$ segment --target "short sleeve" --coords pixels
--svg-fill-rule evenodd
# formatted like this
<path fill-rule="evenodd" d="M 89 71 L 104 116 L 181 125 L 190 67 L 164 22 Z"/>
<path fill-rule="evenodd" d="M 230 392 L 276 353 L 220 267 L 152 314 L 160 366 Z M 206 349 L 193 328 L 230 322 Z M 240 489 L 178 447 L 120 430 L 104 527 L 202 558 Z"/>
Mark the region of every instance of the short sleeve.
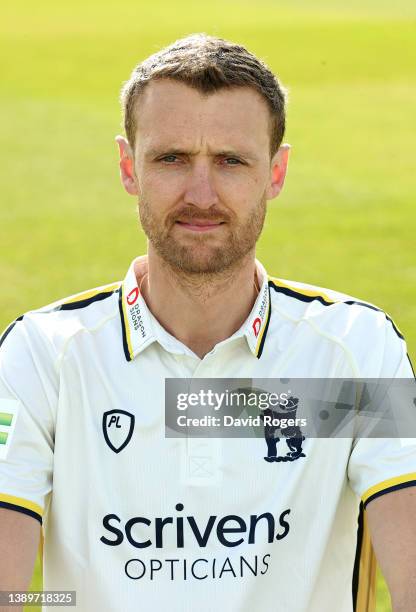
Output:
<path fill-rule="evenodd" d="M 0 347 L 0 507 L 12 509 L 34 517 L 41 523 L 48 497 L 52 487 L 53 454 L 54 440 L 54 406 L 57 397 L 56 380 L 48 353 L 42 349 L 42 342 L 37 338 L 32 326 L 21 318 L 13 323 L 2 336 Z"/>
<path fill-rule="evenodd" d="M 400 438 L 363 438 L 356 440 L 350 456 L 348 468 L 348 477 L 352 488 L 361 499 L 365 507 L 370 501 L 386 493 L 407 487 L 416 485 L 416 440 L 412 438 Z M 406 344 L 400 333 L 390 320 L 386 318 L 384 346 L 384 353 L 381 370 L 376 376 L 381 379 L 408 378 L 414 380 L 414 372 L 407 353 Z"/>

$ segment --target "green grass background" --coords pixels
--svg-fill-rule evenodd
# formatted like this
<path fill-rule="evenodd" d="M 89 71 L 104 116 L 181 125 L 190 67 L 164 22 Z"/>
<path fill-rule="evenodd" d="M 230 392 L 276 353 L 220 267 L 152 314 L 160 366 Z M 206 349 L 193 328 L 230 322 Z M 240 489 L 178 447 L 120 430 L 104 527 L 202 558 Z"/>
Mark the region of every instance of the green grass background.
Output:
<path fill-rule="evenodd" d="M 2 289 L 0 328 L 24 312 L 76 292 L 123 278 L 132 257 L 145 251 L 145 239 L 137 227 L 134 199 L 126 195 L 119 184 L 115 135 L 122 132 L 117 93 L 137 62 L 167 43 L 190 32 L 201 31 L 239 41 L 266 60 L 290 91 L 287 138 L 293 147 L 288 178 L 283 195 L 270 204 L 267 224 L 257 252 L 271 274 L 333 288 L 374 303 L 388 312 L 407 337 L 411 357 L 416 357 L 415 169 L 415 38 L 416 4 L 411 0 L 349 0 L 257 0 L 224 0 L 162 2 L 75 0 L 68 2 L 17 0 L 1 8 L 0 71 L 1 143 L 1 246 L 0 277 Z M 390 610 L 389 598 L 380 578 L 378 612 Z M 37 566 L 34 585 L 40 584 Z"/>

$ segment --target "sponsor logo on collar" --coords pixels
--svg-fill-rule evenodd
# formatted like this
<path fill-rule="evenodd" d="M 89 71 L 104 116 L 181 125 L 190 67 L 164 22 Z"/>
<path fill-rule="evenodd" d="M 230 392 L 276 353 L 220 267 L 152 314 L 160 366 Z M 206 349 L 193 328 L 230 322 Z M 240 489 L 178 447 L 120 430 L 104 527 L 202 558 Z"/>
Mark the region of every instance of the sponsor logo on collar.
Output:
<path fill-rule="evenodd" d="M 123 341 L 125 353 L 127 360 L 132 360 L 144 346 L 150 344 L 154 339 L 146 305 L 138 287 L 133 265 L 132 265 L 121 288 L 120 295 L 120 311 L 122 319 L 123 329 Z"/>
<path fill-rule="evenodd" d="M 128 293 L 126 299 L 127 303 L 129 306 L 133 306 L 136 302 L 139 296 L 139 291 L 138 287 L 135 287 Z"/>
<path fill-rule="evenodd" d="M 256 317 L 252 324 L 252 328 L 254 332 L 256 338 L 257 338 L 261 328 L 261 324 L 262 322 L 260 318 L 258 317 Z"/>
<path fill-rule="evenodd" d="M 256 307 L 249 324 L 247 337 L 250 348 L 255 356 L 259 358 L 263 348 L 264 342 L 270 316 L 270 294 L 267 279 L 263 282 L 262 287 L 256 302 Z"/>

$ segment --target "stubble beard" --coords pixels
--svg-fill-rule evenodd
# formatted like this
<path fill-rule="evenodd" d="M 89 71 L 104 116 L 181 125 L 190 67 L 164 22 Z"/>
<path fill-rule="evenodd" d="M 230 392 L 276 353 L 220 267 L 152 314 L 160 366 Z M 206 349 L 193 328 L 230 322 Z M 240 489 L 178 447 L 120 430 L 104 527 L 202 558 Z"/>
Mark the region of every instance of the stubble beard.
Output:
<path fill-rule="evenodd" d="M 138 204 L 138 208 L 141 225 L 149 241 L 159 256 L 171 269 L 176 275 L 189 277 L 202 276 L 212 278 L 227 275 L 239 266 L 247 255 L 254 249 L 263 227 L 266 213 L 266 197 L 264 193 L 262 198 L 253 208 L 244 220 L 237 222 L 233 214 L 214 208 L 203 211 L 191 206 L 185 206 L 171 213 L 164 219 L 158 219 L 154 214 L 147 200 L 142 197 Z M 226 224 L 224 230 L 218 230 L 224 234 L 219 245 L 217 238 L 213 242 L 209 233 L 197 233 L 182 241 L 173 235 L 173 231 L 177 217 L 189 219 L 196 216 L 200 219 L 213 220 L 222 219 Z"/>

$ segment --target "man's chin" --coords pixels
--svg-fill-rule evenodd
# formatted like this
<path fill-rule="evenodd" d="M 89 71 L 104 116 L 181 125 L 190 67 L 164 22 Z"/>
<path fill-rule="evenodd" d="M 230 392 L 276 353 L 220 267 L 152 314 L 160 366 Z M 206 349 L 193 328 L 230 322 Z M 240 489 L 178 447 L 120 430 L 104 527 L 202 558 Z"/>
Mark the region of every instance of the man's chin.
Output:
<path fill-rule="evenodd" d="M 199 274 L 206 275 L 220 274 L 233 267 L 240 258 L 235 258 L 232 253 L 223 248 L 205 248 L 201 246 L 193 248 L 188 247 L 178 248 L 166 248 L 166 243 L 162 249 L 158 249 L 159 254 L 162 258 L 171 268 L 180 273 L 184 274 L 195 275 Z"/>

